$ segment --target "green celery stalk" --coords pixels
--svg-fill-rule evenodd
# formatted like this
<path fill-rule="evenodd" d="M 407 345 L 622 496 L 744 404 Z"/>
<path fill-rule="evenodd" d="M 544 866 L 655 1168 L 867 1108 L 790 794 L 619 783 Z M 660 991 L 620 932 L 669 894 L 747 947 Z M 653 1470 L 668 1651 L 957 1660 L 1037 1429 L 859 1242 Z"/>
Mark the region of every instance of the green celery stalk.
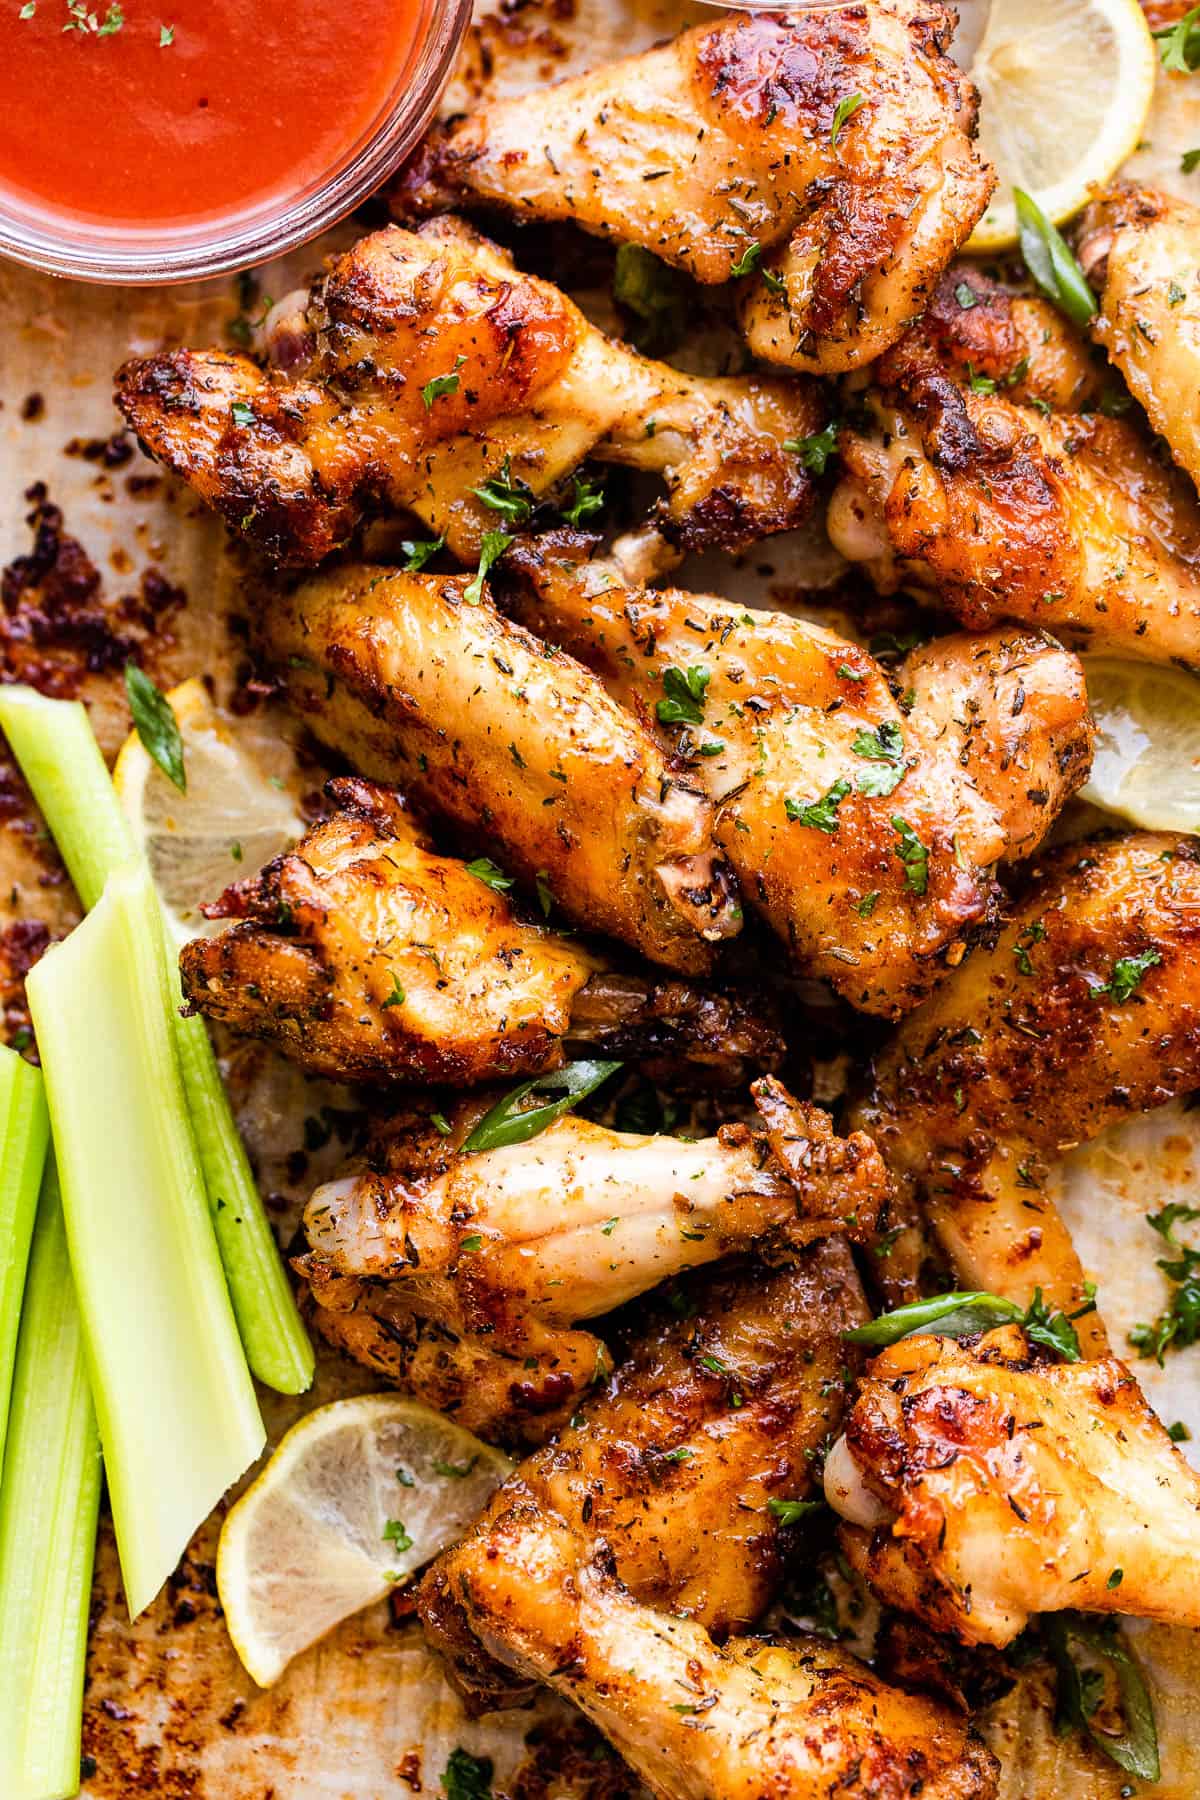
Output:
<path fill-rule="evenodd" d="M 85 1362 L 81 1326 L 71 1273 L 59 1190 L 52 1158 L 43 1182 L 24 1297 L 6 1458 L 0 1496 L 0 1790 L 7 1800 L 62 1800 L 78 1791 L 84 1666 L 101 1477 L 100 1449 Z"/>
<path fill-rule="evenodd" d="M 171 1029 L 161 909 L 145 864 L 134 864 L 111 875 L 99 902 L 65 942 L 51 948 L 29 973 L 27 991 L 42 1060 L 74 1275 L 130 1616 L 141 1613 L 173 1569 L 196 1528 L 261 1450 L 265 1436 L 216 1247 Z"/>
<path fill-rule="evenodd" d="M 182 1018 L 177 948 L 167 935 L 165 952 L 177 1048 L 212 1217 L 239 1329 L 253 1373 L 270 1387 L 292 1395 L 307 1390 L 314 1376 L 314 1355 L 235 1122 L 205 1023 L 201 1017 Z M 110 874 L 135 856 L 134 842 L 82 704 L 49 700 L 25 686 L 0 687 L 0 724 L 43 813 L 85 909 L 96 904 Z"/>
<path fill-rule="evenodd" d="M 0 1464 L 2 1468 L 14 1361 L 29 1251 L 49 1133 L 49 1124 L 41 1073 L 8 1047 L 0 1047 Z"/>

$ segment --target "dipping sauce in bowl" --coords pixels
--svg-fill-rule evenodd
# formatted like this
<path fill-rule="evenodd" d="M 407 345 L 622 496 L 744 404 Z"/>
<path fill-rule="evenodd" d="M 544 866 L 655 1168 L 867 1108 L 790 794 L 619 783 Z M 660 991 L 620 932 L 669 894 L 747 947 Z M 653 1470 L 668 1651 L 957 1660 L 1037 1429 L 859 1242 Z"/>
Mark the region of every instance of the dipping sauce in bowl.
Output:
<path fill-rule="evenodd" d="M 58 273 L 114 281 L 158 281 L 217 274 L 292 247 L 347 212 L 387 175 L 427 125 L 470 14 L 467 0 L 182 0 L 0 0 L 0 252 Z"/>

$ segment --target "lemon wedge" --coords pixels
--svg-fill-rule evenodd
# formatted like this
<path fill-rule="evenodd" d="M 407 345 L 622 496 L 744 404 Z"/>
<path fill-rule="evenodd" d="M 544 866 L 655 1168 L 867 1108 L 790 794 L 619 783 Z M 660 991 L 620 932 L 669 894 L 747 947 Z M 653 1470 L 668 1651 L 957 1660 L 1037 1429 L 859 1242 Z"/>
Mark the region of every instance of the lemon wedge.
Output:
<path fill-rule="evenodd" d="M 1200 679 L 1171 667 L 1086 657 L 1084 661 L 1089 701 L 1098 728 L 1092 771 L 1081 797 L 1146 829 L 1200 832 Z"/>
<path fill-rule="evenodd" d="M 305 828 L 288 793 L 265 777 L 224 727 L 201 681 L 193 677 L 165 695 L 175 715 L 183 744 L 187 791 L 182 794 L 155 764 L 135 730 L 124 740 L 112 776 L 124 812 L 147 859 L 170 923 L 180 938 L 210 929 L 198 910 L 202 902 L 215 899 L 233 879 L 251 873 L 296 841 Z"/>
<path fill-rule="evenodd" d="M 229 1632 L 240 1660 L 257 1684 L 270 1686 L 294 1657 L 347 1617 L 378 1600 L 463 1534 L 514 1465 L 500 1452 L 421 1404 L 395 1396 L 379 1395 L 336 1401 L 305 1416 L 286 1434 L 263 1471 L 227 1515 L 218 1544 L 217 1585 Z"/>
<path fill-rule="evenodd" d="M 1028 191 L 1053 224 L 1061 223 L 1079 210 L 1139 144 L 1153 95 L 1159 58 L 1138 0 L 992 0 L 981 40 L 968 70 L 980 93 L 979 149 L 998 171 L 996 194 L 967 244 L 968 251 L 983 253 L 1012 247 L 1019 239 L 1012 189 Z"/>

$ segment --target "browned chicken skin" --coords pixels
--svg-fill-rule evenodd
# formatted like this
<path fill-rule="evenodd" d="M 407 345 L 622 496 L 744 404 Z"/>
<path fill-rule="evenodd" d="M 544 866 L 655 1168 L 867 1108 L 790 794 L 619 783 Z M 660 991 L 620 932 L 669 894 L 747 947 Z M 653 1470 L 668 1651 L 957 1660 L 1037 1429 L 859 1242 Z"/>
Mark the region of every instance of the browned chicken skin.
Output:
<path fill-rule="evenodd" d="M 504 473 L 532 501 L 557 490 L 588 455 L 659 473 L 669 490 L 655 521 L 673 546 L 739 545 L 800 523 L 812 504 L 812 480 L 786 443 L 821 427 L 821 403 L 812 384 L 760 377 L 700 378 L 648 361 L 597 331 L 566 296 L 547 282 L 520 274 L 501 250 L 450 221 L 439 221 L 415 233 L 393 228 L 371 234 L 337 259 L 284 332 L 289 372 L 267 374 L 246 356 L 180 349 L 130 361 L 117 374 L 117 403 L 148 452 L 188 482 L 231 525 L 278 563 L 312 566 L 348 540 L 365 514 L 385 508 L 415 512 L 463 562 L 475 562 L 483 535 L 502 521 L 473 490 Z"/>
<path fill-rule="evenodd" d="M 396 190 L 399 208 L 467 203 L 506 207 L 523 217 L 570 220 L 593 232 L 639 245 L 710 285 L 743 273 L 742 322 L 752 351 L 767 361 L 816 372 L 845 370 L 877 357 L 922 307 L 943 267 L 969 234 L 990 196 L 995 178 L 972 147 L 976 102 L 969 84 L 946 53 L 954 18 L 948 8 L 915 0 L 866 5 L 856 1 L 787 15 L 731 16 L 681 33 L 673 42 L 541 91 L 484 104 L 428 152 Z"/>
<path fill-rule="evenodd" d="M 1182 468 L 1200 485 L 1200 208 L 1172 195 L 1120 182 L 1108 190 L 1084 215 L 1079 234 L 1079 259 L 1100 295 L 1100 313 L 1091 327 Z"/>
<path fill-rule="evenodd" d="M 740 930 L 741 909 L 712 834 L 712 808 L 684 770 L 676 771 L 645 727 L 613 701 L 589 671 L 500 616 L 485 595 L 472 605 L 466 578 L 409 575 L 379 568 L 345 565 L 270 600 L 260 627 L 265 650 L 286 677 L 292 701 L 318 739 L 344 753 L 362 774 L 403 786 L 413 799 L 463 828 L 495 839 L 506 866 L 532 891 L 541 880 L 569 919 L 628 942 L 651 959 L 688 974 L 709 968 L 715 942 Z"/>
<path fill-rule="evenodd" d="M 994 913 L 993 866 L 1034 851 L 1090 765 L 1091 733 L 1082 668 L 1074 656 L 1033 634 L 1014 630 L 943 639 L 912 657 L 895 679 L 857 645 L 781 612 L 754 612 L 688 591 L 626 588 L 607 564 L 581 562 L 581 541 L 566 534 L 521 547 L 513 556 L 532 594 L 519 608 L 521 618 L 589 664 L 615 696 L 647 717 L 683 758 L 716 809 L 715 834 L 747 895 L 810 974 L 822 976 L 858 1008 L 895 1017 L 915 1005 L 963 950 L 969 931 Z M 665 726 L 680 679 L 689 670 L 697 691 L 683 728 Z"/>
<path fill-rule="evenodd" d="M 851 1111 L 851 1122 L 874 1136 L 901 1185 L 901 1217 L 918 1199 L 962 1287 L 993 1291 L 1026 1305 L 1040 1284 L 1051 1307 L 1072 1313 L 1084 1303 L 1083 1270 L 1046 1186 L 1049 1163 L 1108 1125 L 1200 1085 L 1200 993 L 1195 976 L 1200 933 L 1200 846 L 1192 838 L 1137 833 L 1115 842 L 1075 846 L 1054 856 L 991 950 L 978 949 L 932 999 L 906 1020 L 874 1064 L 867 1093 Z M 920 1261 L 919 1233 L 913 1232 L 877 1263 L 883 1284 L 894 1299 L 911 1298 Z M 1076 1326 L 1087 1351 L 1101 1355 L 1108 1346 L 1098 1314 L 1087 1314 Z"/>
<path fill-rule="evenodd" d="M 376 1156 L 377 1167 L 318 1188 L 304 1215 L 311 1252 L 295 1265 L 310 1283 L 321 1331 L 352 1354 L 474 1429 L 540 1436 L 566 1419 L 584 1392 L 609 1366 L 603 1342 L 576 1322 L 594 1319 L 685 1270 L 754 1249 L 788 1255 L 817 1238 L 844 1231 L 861 1241 L 873 1232 L 890 1187 L 880 1157 L 867 1137 L 837 1138 L 824 1111 L 796 1102 L 769 1076 L 751 1089 L 767 1120 L 764 1135 L 735 1124 L 702 1141 L 616 1132 L 569 1114 L 528 1142 L 467 1154 L 456 1149 L 482 1107 L 461 1111 L 452 1136 L 404 1129 Z"/>
<path fill-rule="evenodd" d="M 1116 1359 L 1056 1364 L 1033 1360 L 1024 1333 L 1011 1325 L 966 1342 L 923 1335 L 907 1338 L 875 1358 L 851 1408 L 845 1441 L 867 1490 L 889 1515 L 873 1532 L 843 1528 L 843 1542 L 882 1599 L 969 1643 L 1006 1645 L 1036 1613 L 1070 1609 L 1131 1614 L 1200 1626 L 1200 1478 L 1184 1461 L 1126 1367 Z"/>
<path fill-rule="evenodd" d="M 945 606 L 973 630 L 1010 618 L 1051 632 L 1075 646 L 1121 656 L 1200 667 L 1200 505 L 1186 480 L 1157 460 L 1131 424 L 1097 414 L 1065 416 L 1018 406 L 1007 395 L 972 392 L 949 374 L 914 356 L 895 386 L 873 389 L 864 402 L 867 420 L 842 432 L 842 478 L 831 500 L 827 524 L 833 544 L 853 562 L 862 563 L 881 592 L 906 589 Z"/>
<path fill-rule="evenodd" d="M 864 1321 L 867 1311 L 848 1250 L 828 1239 L 773 1272 L 751 1263 L 679 1282 L 667 1304 L 645 1322 L 630 1355 L 552 1443 L 529 1455 L 499 1492 L 471 1533 L 482 1542 L 513 1504 L 530 1499 L 580 1536 L 609 1546 L 616 1575 L 638 1600 L 699 1622 L 719 1637 L 749 1627 L 764 1612 L 780 1576 L 786 1529 L 768 1502 L 805 1499 L 820 1488 L 814 1470 L 823 1444 L 841 1425 L 847 1400 L 847 1352 L 840 1333 Z M 461 1614 L 447 1570 L 452 1557 L 435 1564 L 423 1581 L 418 1606 L 430 1641 L 446 1656 L 453 1678 L 474 1712 L 524 1702 L 532 1691 L 503 1666 L 487 1660 Z"/>
<path fill-rule="evenodd" d="M 356 778 L 339 778 L 326 790 L 338 810 L 255 876 L 231 886 L 207 915 L 242 921 L 219 936 L 194 939 L 180 954 L 185 999 L 208 1017 L 270 1041 L 312 1073 L 340 1080 L 473 1083 L 557 1069 L 568 1043 L 636 1059 L 653 1075 L 684 1074 L 729 1086 L 780 1060 L 783 1046 L 773 1026 L 734 995 L 612 971 L 600 954 L 549 928 L 521 921 L 505 894 L 512 882 L 485 857 L 476 866 L 436 854 L 396 792 Z"/>

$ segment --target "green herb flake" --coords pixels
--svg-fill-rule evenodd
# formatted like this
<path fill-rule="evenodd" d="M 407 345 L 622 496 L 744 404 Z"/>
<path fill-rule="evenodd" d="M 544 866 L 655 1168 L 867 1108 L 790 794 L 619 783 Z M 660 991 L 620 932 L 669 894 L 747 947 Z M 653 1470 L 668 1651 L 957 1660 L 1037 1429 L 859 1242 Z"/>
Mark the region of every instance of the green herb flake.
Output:
<path fill-rule="evenodd" d="M 234 402 L 231 406 L 231 414 L 234 424 L 242 428 L 253 426 L 255 422 L 255 416 L 252 406 L 245 402 Z"/>
<path fill-rule="evenodd" d="M 383 1010 L 403 1004 L 406 998 L 405 991 L 393 971 L 391 975 L 392 989 L 387 998 L 383 999 L 382 1006 Z"/>
<path fill-rule="evenodd" d="M 1185 174 L 1193 173 L 1200 165 L 1200 148 L 1195 148 L 1186 152 L 1181 156 L 1180 163 L 1181 172 Z"/>
<path fill-rule="evenodd" d="M 436 1459 L 431 1463 L 435 1474 L 447 1479 L 465 1479 L 472 1472 L 479 1460 L 478 1452 L 463 1463 L 455 1463 Z"/>
<path fill-rule="evenodd" d="M 890 822 L 898 835 L 894 850 L 904 867 L 906 886 L 918 896 L 922 896 L 926 893 L 928 882 L 928 852 L 911 825 L 901 815 L 895 815 Z"/>
<path fill-rule="evenodd" d="M 476 1253 L 483 1247 L 483 1237 L 479 1234 L 471 1234 L 461 1240 L 459 1248 L 461 1253 Z"/>
<path fill-rule="evenodd" d="M 511 477 L 511 455 L 506 455 L 498 472 L 470 491 L 490 509 L 499 513 L 512 524 L 520 525 L 528 521 L 532 513 L 534 497 L 529 485 L 519 480 L 514 483 Z"/>
<path fill-rule="evenodd" d="M 473 605 L 481 603 L 483 598 L 483 583 L 496 563 L 502 558 L 512 541 L 511 536 L 502 529 L 485 533 L 482 540 L 476 574 L 463 590 L 463 599 L 465 603 Z"/>
<path fill-rule="evenodd" d="M 863 918 L 870 918 L 880 897 L 878 889 L 870 892 L 857 902 L 855 909 L 858 915 Z"/>
<path fill-rule="evenodd" d="M 390 1543 L 399 1554 L 413 1548 L 414 1541 L 408 1533 L 400 1520 L 388 1518 L 382 1535 L 383 1541 Z"/>
<path fill-rule="evenodd" d="M 459 370 L 466 362 L 466 357 L 460 354 L 456 356 L 453 371 L 433 378 L 421 388 L 423 402 L 427 411 L 431 411 L 435 401 L 439 398 L 456 393 L 460 384 Z"/>
<path fill-rule="evenodd" d="M 1161 43 L 1160 60 L 1165 70 L 1186 74 L 1200 69 L 1200 4 L 1190 9 L 1174 24 L 1150 34 Z"/>
<path fill-rule="evenodd" d="M 1027 268 L 1039 290 L 1081 329 L 1086 329 L 1099 310 L 1096 298 L 1079 265 L 1063 238 L 1038 205 L 1024 190 L 1014 188 L 1021 252 Z"/>
<path fill-rule="evenodd" d="M 136 663 L 125 664 L 124 681 L 134 725 L 142 745 L 160 769 L 182 793 L 187 791 L 183 744 L 175 714 L 165 696 Z"/>
<path fill-rule="evenodd" d="M 18 15 L 19 19 L 25 21 L 33 18 L 36 13 L 36 0 L 26 0 L 26 2 L 20 9 Z"/>
<path fill-rule="evenodd" d="M 830 146 L 837 147 L 843 128 L 865 103 L 865 97 L 860 93 L 855 92 L 840 99 L 835 107 L 830 134 Z"/>
<path fill-rule="evenodd" d="M 514 886 L 513 878 L 507 876 L 493 860 L 484 855 L 466 864 L 467 872 L 497 892 L 506 892 Z"/>
<path fill-rule="evenodd" d="M 438 1110 L 429 1115 L 430 1122 L 440 1135 L 447 1136 L 451 1134 L 452 1126 L 444 1114 Z"/>
<path fill-rule="evenodd" d="M 838 779 L 816 802 L 804 803 L 785 797 L 785 813 L 789 820 L 829 834 L 836 832 L 838 825 L 838 810 L 843 800 L 850 793 L 850 783 L 844 779 Z"/>
<path fill-rule="evenodd" d="M 702 665 L 690 665 L 686 670 L 671 666 L 664 670 L 662 680 L 665 697 L 657 701 L 656 712 L 659 722 L 665 724 L 701 724 L 704 718 L 706 691 L 711 679 L 710 671 Z"/>
<path fill-rule="evenodd" d="M 171 26 L 161 25 L 159 35 L 159 48 L 169 47 L 173 45 L 175 36 L 175 26 Z"/>
<path fill-rule="evenodd" d="M 907 771 L 903 758 L 904 746 L 901 727 L 894 721 L 885 720 L 873 731 L 859 729 L 850 747 L 856 756 L 881 766 L 864 771 L 856 777 L 855 786 L 858 792 L 870 797 L 890 795 L 899 784 Z"/>
<path fill-rule="evenodd" d="M 544 918 L 548 918 L 554 903 L 554 897 L 547 870 L 540 870 L 535 872 L 534 882 L 537 899 Z"/>
<path fill-rule="evenodd" d="M 816 475 L 824 475 L 830 458 L 836 453 L 839 428 L 839 421 L 834 419 L 819 431 L 802 438 L 783 439 L 781 448 L 798 456 L 805 470 Z"/>
<path fill-rule="evenodd" d="M 979 304 L 979 297 L 967 281 L 963 280 L 958 283 L 954 290 L 954 295 L 960 309 L 967 310 L 972 309 Z"/>
<path fill-rule="evenodd" d="M 456 1747 L 451 1753 L 441 1779 L 441 1785 L 448 1800 L 492 1800 L 493 1762 L 491 1758 L 474 1756 L 461 1747 Z"/>
<path fill-rule="evenodd" d="M 1108 981 L 1092 989 L 1093 997 L 1109 996 L 1116 1005 L 1124 1004 L 1136 994 L 1142 980 L 1149 970 L 1162 962 L 1161 952 L 1152 948 L 1138 955 L 1118 959 L 1114 964 Z"/>
<path fill-rule="evenodd" d="M 403 567 L 405 572 L 419 572 L 445 544 L 444 535 L 433 539 L 423 540 L 402 540 L 400 547 L 405 557 Z"/>
<path fill-rule="evenodd" d="M 793 1525 L 806 1518 L 826 1510 L 826 1503 L 822 1500 L 791 1500 L 771 1497 L 767 1504 L 769 1512 L 784 1526 Z"/>
<path fill-rule="evenodd" d="M 731 278 L 742 278 L 752 273 L 758 268 L 762 255 L 762 246 L 756 242 L 748 244 L 737 259 L 731 261 L 729 274 Z"/>
<path fill-rule="evenodd" d="M 1200 1210 L 1180 1203 L 1172 1203 L 1156 1213 L 1146 1215 L 1147 1222 L 1174 1254 L 1157 1260 L 1157 1266 L 1172 1284 L 1169 1301 L 1163 1312 L 1151 1324 L 1138 1324 L 1128 1333 L 1128 1342 L 1144 1357 L 1152 1357 L 1162 1367 L 1168 1348 L 1187 1348 L 1200 1340 L 1200 1252 L 1180 1243 L 1175 1234 L 1175 1225 L 1200 1220 Z"/>
<path fill-rule="evenodd" d="M 593 483 L 576 473 L 573 477 L 573 497 L 571 505 L 560 510 L 563 521 L 578 528 L 588 519 L 602 512 L 605 505 L 605 489 L 601 482 Z"/>

